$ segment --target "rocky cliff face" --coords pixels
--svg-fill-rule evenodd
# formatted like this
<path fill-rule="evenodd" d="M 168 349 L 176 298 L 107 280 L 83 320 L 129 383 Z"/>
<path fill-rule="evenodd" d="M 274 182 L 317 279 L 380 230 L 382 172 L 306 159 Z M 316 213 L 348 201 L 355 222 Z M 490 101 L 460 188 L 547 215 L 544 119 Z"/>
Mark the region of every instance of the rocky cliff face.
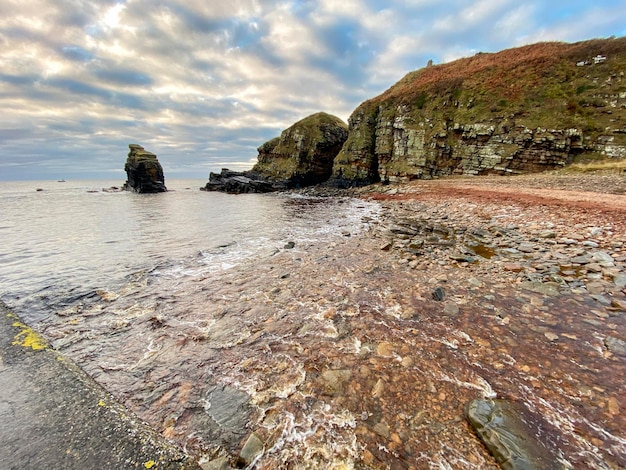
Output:
<path fill-rule="evenodd" d="M 250 192 L 263 192 L 308 186 L 327 181 L 331 175 L 334 159 L 342 147 L 348 136 L 348 126 L 340 118 L 324 113 L 317 113 L 301 120 L 282 132 L 280 136 L 265 143 L 258 148 L 258 162 L 250 172 L 235 172 L 225 169 L 220 173 L 211 173 L 209 181 L 203 189 L 235 193 Z"/>
<path fill-rule="evenodd" d="M 478 54 L 473 57 L 412 72 L 383 94 L 360 105 L 349 119 L 349 137 L 334 162 L 331 183 L 338 186 L 364 185 L 378 181 L 392 182 L 459 174 L 509 174 L 535 172 L 562 167 L 579 158 L 626 158 L 626 38 L 588 41 L 574 44 L 542 43 L 491 54 Z"/>
<path fill-rule="evenodd" d="M 282 132 L 280 137 L 275 138 L 267 142 L 258 148 L 258 162 L 252 170 L 270 181 L 278 181 L 287 182 L 289 186 L 296 187 L 312 185 L 326 181 L 331 175 L 333 162 L 348 137 L 348 126 L 338 117 L 321 112 L 301 120 Z"/>
<path fill-rule="evenodd" d="M 155 154 L 147 151 L 141 146 L 136 144 L 129 144 L 129 152 L 125 167 L 127 174 L 127 180 L 124 185 L 124 189 L 142 193 L 148 193 L 163 192 L 167 191 L 164 182 L 164 177 L 163 170 Z"/>

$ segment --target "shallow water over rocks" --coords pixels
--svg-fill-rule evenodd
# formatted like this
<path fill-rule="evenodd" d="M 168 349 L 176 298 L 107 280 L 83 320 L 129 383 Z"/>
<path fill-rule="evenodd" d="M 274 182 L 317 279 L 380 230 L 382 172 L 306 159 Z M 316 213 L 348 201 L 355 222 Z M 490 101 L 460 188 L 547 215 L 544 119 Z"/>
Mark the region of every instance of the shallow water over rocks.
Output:
<path fill-rule="evenodd" d="M 522 211 L 513 204 L 496 208 L 461 200 L 450 202 L 440 197 L 433 200 L 384 202 L 383 219 L 363 218 L 362 227 L 321 243 L 311 240 L 280 246 L 259 257 L 222 269 L 194 269 L 194 260 L 136 276 L 124 287 L 72 305 L 39 324 L 54 346 L 74 358 L 91 375 L 159 431 L 205 461 L 223 458 L 235 467 L 245 442 L 257 441 L 254 468 L 499 468 L 465 420 L 464 407 L 475 398 L 498 398 L 518 402 L 532 419 L 535 436 L 557 459 L 557 468 L 619 468 L 626 465 L 626 419 L 620 406 L 624 401 L 625 359 L 619 347 L 624 329 L 623 289 L 617 283 L 624 264 L 624 234 L 612 220 L 575 228 L 584 237 L 572 238 L 570 214 L 551 213 L 546 207 Z M 596 252 L 607 253 L 613 261 L 605 257 L 599 272 L 587 266 Z M 588 254 L 586 265 L 571 259 Z M 589 237 L 598 247 L 582 245 Z"/>

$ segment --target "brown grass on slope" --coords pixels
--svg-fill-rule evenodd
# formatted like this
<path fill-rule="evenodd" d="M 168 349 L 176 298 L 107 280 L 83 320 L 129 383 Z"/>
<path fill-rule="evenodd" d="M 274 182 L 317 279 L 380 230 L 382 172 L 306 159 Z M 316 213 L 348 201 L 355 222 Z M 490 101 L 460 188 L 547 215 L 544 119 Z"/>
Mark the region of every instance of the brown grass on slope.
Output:
<path fill-rule="evenodd" d="M 421 91 L 435 92 L 439 89 L 450 89 L 466 81 L 470 82 L 486 78 L 488 87 L 504 90 L 507 97 L 515 98 L 523 86 L 527 86 L 529 77 L 537 77 L 549 72 L 559 58 L 565 58 L 574 62 L 589 60 L 598 54 L 608 55 L 626 52 L 626 37 L 614 39 L 596 39 L 571 44 L 559 42 L 544 42 L 505 50 L 495 53 L 479 53 L 471 57 L 459 59 L 448 63 L 424 68 L 410 73 L 381 95 L 370 101 L 378 101 L 415 94 Z"/>

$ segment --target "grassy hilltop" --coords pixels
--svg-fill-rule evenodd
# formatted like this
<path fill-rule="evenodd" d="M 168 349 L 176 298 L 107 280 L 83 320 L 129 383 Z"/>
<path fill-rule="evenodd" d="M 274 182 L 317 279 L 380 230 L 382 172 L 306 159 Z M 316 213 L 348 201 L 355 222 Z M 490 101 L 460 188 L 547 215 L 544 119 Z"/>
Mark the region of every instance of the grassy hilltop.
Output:
<path fill-rule="evenodd" d="M 555 42 L 541 43 L 506 50 L 496 53 L 481 53 L 445 64 L 428 66 L 408 74 L 384 93 L 361 104 L 350 117 L 350 137 L 335 161 L 333 176 L 336 181 L 360 184 L 380 180 L 427 178 L 452 174 L 510 173 L 537 171 L 566 166 L 577 160 L 595 158 L 626 158 L 626 38 L 590 40 L 573 44 Z"/>

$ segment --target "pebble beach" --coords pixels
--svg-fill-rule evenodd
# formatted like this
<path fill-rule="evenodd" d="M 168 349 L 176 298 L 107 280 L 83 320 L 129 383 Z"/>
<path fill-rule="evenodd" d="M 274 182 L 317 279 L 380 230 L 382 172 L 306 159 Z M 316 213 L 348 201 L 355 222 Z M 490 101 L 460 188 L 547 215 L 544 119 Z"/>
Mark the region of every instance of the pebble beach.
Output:
<path fill-rule="evenodd" d="M 364 231 L 345 234 L 330 244 L 287 243 L 271 256 L 241 264 L 218 274 L 205 273 L 195 279 L 193 291 L 164 290 L 158 284 L 129 286 L 127 292 L 100 292 L 102 301 L 81 312 L 82 321 L 47 325 L 43 334 L 155 429 L 187 449 L 206 469 L 252 465 L 256 468 L 500 468 L 466 418 L 467 405 L 474 399 L 499 399 L 519 405 L 532 435 L 550 455 L 553 468 L 623 468 L 626 464 L 625 374 L 626 370 L 626 247 L 624 177 L 619 175 L 560 178 L 541 175 L 510 178 L 464 178 L 370 187 L 349 191 L 351 196 L 380 203 L 380 217 L 363 219 Z M 76 338 L 95 337 L 94 344 Z"/>

